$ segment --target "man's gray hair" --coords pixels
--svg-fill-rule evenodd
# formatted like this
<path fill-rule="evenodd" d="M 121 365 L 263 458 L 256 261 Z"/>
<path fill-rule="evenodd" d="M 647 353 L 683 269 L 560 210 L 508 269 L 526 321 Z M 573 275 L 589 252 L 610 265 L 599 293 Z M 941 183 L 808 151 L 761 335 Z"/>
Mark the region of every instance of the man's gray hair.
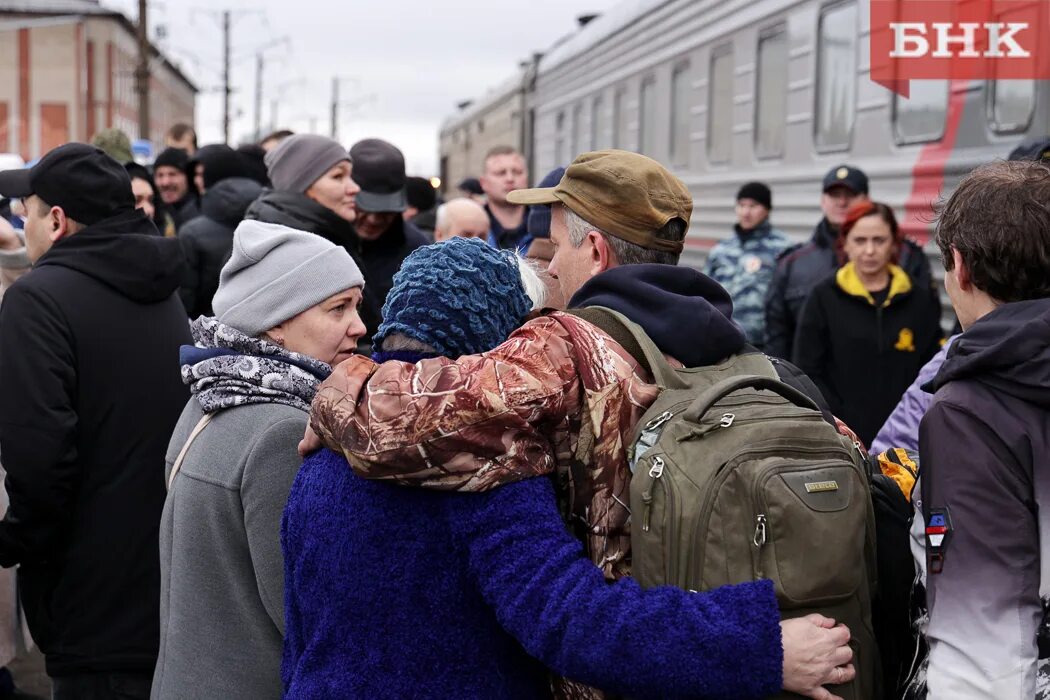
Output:
<path fill-rule="evenodd" d="M 447 203 L 443 203 L 437 207 L 436 211 L 435 230 L 447 231 L 448 227 L 448 219 L 449 217 L 447 209 Z"/>
<path fill-rule="evenodd" d="M 637 264 L 657 264 L 678 265 L 680 254 L 646 248 L 622 239 L 591 224 L 567 207 L 563 206 L 564 215 L 569 234 L 570 244 L 577 249 L 586 238 L 589 232 L 595 231 L 604 238 L 616 256 L 617 262 L 622 265 Z M 657 238 L 674 241 L 683 241 L 689 225 L 680 219 L 674 218 L 654 233 Z"/>

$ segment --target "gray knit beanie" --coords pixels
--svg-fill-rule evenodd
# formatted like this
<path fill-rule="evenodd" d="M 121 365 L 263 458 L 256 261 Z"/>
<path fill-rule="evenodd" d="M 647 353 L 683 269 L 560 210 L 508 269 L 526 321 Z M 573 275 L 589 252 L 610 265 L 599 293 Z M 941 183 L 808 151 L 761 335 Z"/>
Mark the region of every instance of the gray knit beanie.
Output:
<path fill-rule="evenodd" d="M 347 251 L 316 235 L 284 226 L 245 219 L 235 230 L 231 257 L 221 271 L 219 285 L 213 300 L 213 307 L 217 320 L 251 336 L 257 336 L 342 291 L 364 285 L 363 275 Z"/>
<path fill-rule="evenodd" d="M 269 176 L 275 190 L 303 193 L 331 168 L 343 160 L 350 161 L 350 156 L 347 150 L 337 142 L 327 137 L 311 134 L 296 134 L 285 139 L 263 157 Z"/>

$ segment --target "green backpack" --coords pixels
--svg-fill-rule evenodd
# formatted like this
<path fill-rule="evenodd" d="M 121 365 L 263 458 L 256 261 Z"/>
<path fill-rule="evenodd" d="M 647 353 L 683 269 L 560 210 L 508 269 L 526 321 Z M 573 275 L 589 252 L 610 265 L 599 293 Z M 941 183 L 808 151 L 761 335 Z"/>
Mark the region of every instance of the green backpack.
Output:
<path fill-rule="evenodd" d="M 780 381 L 770 360 L 760 353 L 739 354 L 711 367 L 673 369 L 643 330 L 615 311 L 595 306 L 573 313 L 601 327 L 649 369 L 663 391 L 641 420 L 628 455 L 633 474 L 630 488 L 632 575 L 644 588 L 666 584 L 697 591 L 765 578 L 772 580 L 784 619 L 818 612 L 849 626 L 857 676 L 851 684 L 828 688 L 847 700 L 877 697 L 879 657 L 871 621 L 871 600 L 875 583 L 875 525 L 867 469 L 860 451 L 825 420 L 816 405 L 798 390 Z"/>

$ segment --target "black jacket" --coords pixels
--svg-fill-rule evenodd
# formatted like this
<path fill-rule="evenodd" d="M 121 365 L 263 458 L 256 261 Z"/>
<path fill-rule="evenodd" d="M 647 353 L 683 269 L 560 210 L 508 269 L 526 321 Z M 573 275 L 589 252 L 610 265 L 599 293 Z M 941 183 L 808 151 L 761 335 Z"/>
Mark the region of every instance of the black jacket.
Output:
<path fill-rule="evenodd" d="M 181 230 L 182 226 L 200 215 L 200 204 L 199 197 L 195 189 L 191 189 L 181 199 L 170 206 L 169 209 L 175 224 L 176 230 Z"/>
<path fill-rule="evenodd" d="M 812 289 L 842 266 L 834 245 L 839 232 L 832 228 L 825 218 L 818 223 L 810 242 L 789 248 L 780 255 L 766 296 L 766 343 L 764 348 L 768 354 L 786 359 L 790 357 L 803 307 Z M 921 290 L 933 296 L 938 294 L 934 287 L 929 260 L 920 246 L 907 239 L 901 247 L 900 266 L 908 274 L 916 291 Z"/>
<path fill-rule="evenodd" d="M 377 240 L 361 240 L 362 259 L 368 272 L 366 288 L 372 284 L 372 291 L 381 311 L 393 283 L 393 277 L 406 257 L 414 250 L 429 243 L 424 234 L 408 222 L 403 221 L 402 217 L 397 216 L 389 228 Z M 370 333 L 375 331 L 369 328 Z"/>
<path fill-rule="evenodd" d="M 1050 602 L 1047 598 L 1046 562 L 1050 554 L 1050 387 L 1050 298 L 1004 304 L 975 323 L 956 339 L 938 373 L 927 389 L 937 392 L 920 426 L 921 479 L 921 508 L 926 526 L 948 528 L 941 546 L 927 536 L 927 565 L 941 564 L 943 569 L 926 577 L 930 644 L 929 687 L 945 697 L 960 697 L 980 691 L 990 697 L 1032 697 L 1031 686 L 1036 680 L 1036 658 L 1050 658 Z M 1046 684 L 1045 668 L 1040 673 L 1040 684 Z"/>
<path fill-rule="evenodd" d="M 183 271 L 178 241 L 157 236 L 154 225 L 138 210 L 101 221 L 57 243 L 5 294 L 0 313 L 0 446 L 11 506 L 0 525 L 0 567 L 19 565 L 20 594 L 32 635 L 45 654 L 48 675 L 116 671 L 151 672 L 158 652 L 159 589 L 158 526 L 165 497 L 164 458 L 173 428 L 189 396 L 179 373 L 179 347 L 192 342 L 184 311 L 176 293 Z"/>
<path fill-rule="evenodd" d="M 361 271 L 365 281 L 360 315 L 368 333 L 362 340 L 362 345 L 367 347 L 381 320 L 382 301 L 386 295 L 378 296 L 378 286 L 373 283 L 370 271 L 364 261 L 361 243 L 352 225 L 328 209 L 302 194 L 282 191 L 264 191 L 262 195 L 249 206 L 243 218 L 282 225 L 316 234 L 347 250 Z"/>
<path fill-rule="evenodd" d="M 901 268 L 893 266 L 889 294 L 883 306 L 877 306 L 861 284 L 852 265 L 848 264 L 816 286 L 805 305 L 796 338 L 793 362 L 816 382 L 834 414 L 847 423 L 865 444 L 869 445 L 923 365 L 937 352 L 943 337 L 939 324 L 940 310 L 939 301 L 925 290 L 913 288 L 910 278 Z"/>
<path fill-rule="evenodd" d="M 244 178 L 228 178 L 216 184 L 206 192 L 201 201 L 202 215 L 185 224 L 178 234 L 186 261 L 186 273 L 179 292 L 189 318 L 213 315 L 212 300 L 218 286 L 220 272 L 231 252 L 234 231 L 249 206 L 262 192 L 262 187 L 255 181 Z"/>

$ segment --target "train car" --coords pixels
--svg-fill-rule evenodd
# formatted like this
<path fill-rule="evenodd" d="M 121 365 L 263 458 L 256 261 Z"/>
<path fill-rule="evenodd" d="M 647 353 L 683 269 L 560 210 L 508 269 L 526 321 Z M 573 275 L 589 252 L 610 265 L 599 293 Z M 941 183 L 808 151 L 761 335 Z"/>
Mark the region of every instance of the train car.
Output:
<path fill-rule="evenodd" d="M 735 193 L 742 183 L 755 179 L 767 182 L 774 191 L 773 223 L 801 241 L 806 239 L 819 219 L 820 181 L 827 170 L 843 162 L 865 169 L 871 180 L 871 196 L 895 207 L 908 234 L 924 244 L 930 235 L 934 202 L 977 164 L 1006 156 L 1020 141 L 1050 133 L 1050 86 L 1046 82 L 1010 80 L 912 81 L 908 100 L 869 80 L 869 0 L 625 0 L 548 51 L 537 63 L 535 78 L 525 89 L 533 137 L 526 145 L 535 179 L 583 151 L 612 146 L 642 152 L 668 165 L 691 188 L 696 201 L 684 263 L 700 265 L 712 244 L 732 233 Z"/>

